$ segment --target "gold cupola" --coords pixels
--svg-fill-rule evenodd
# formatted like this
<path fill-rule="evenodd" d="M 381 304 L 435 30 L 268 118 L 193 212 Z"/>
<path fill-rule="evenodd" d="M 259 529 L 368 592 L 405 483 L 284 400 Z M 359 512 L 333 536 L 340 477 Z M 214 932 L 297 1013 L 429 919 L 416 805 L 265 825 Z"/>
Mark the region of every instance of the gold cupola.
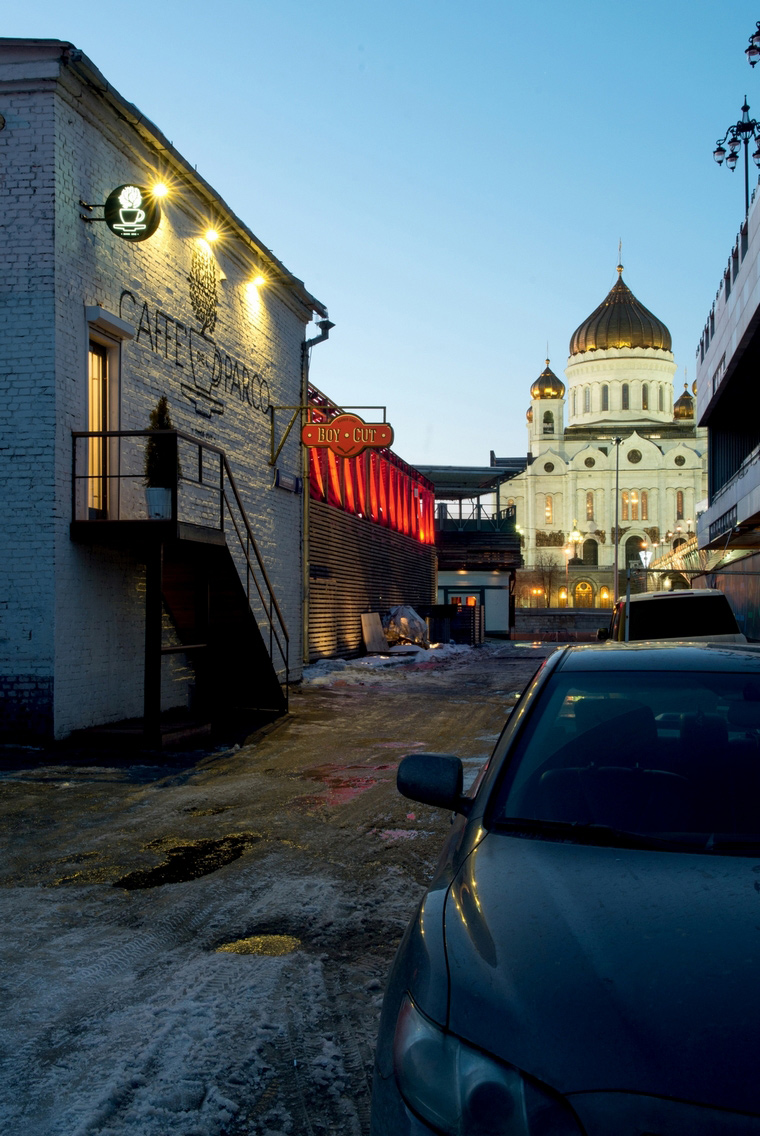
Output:
<path fill-rule="evenodd" d="M 670 352 L 672 345 L 671 335 L 667 327 L 637 300 L 622 278 L 623 265 L 618 264 L 618 280 L 605 299 L 575 331 L 570 342 L 570 356 L 586 352 L 619 348 L 653 348 Z"/>
<path fill-rule="evenodd" d="M 674 403 L 674 420 L 694 419 L 694 399 L 689 392 L 688 384 L 684 383 L 684 392 L 680 396 Z"/>
<path fill-rule="evenodd" d="M 544 370 L 530 388 L 531 399 L 536 400 L 563 399 L 565 393 L 565 385 L 554 373 L 549 366 L 549 360 L 547 357 Z"/>

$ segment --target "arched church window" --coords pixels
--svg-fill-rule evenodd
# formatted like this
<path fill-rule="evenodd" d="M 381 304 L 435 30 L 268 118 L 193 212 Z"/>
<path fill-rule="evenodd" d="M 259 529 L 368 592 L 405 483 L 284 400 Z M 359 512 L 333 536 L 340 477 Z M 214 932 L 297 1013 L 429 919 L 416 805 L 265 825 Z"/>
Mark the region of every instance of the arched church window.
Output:
<path fill-rule="evenodd" d="M 589 413 L 591 409 L 591 392 L 590 387 L 586 387 L 584 391 L 584 413 Z"/>
<path fill-rule="evenodd" d="M 609 411 L 609 388 L 606 384 L 602 386 L 601 397 L 601 401 L 602 403 L 601 407 L 602 411 Z"/>
<path fill-rule="evenodd" d="M 599 604 L 600 608 L 610 608 L 611 604 L 610 589 L 605 586 L 600 589 L 599 598 Z"/>
<path fill-rule="evenodd" d="M 630 497 L 631 511 L 631 520 L 639 520 L 639 499 L 637 491 L 631 491 Z"/>
<path fill-rule="evenodd" d="M 648 491 L 641 491 L 640 497 L 641 509 L 641 520 L 648 520 Z"/>
<path fill-rule="evenodd" d="M 583 564 L 590 567 L 594 567 L 598 566 L 598 545 L 596 541 L 592 539 L 588 539 L 583 543 L 582 554 Z"/>
<path fill-rule="evenodd" d="M 673 541 L 673 550 L 675 550 L 682 545 L 684 545 L 686 542 L 684 538 L 678 538 Z"/>
<path fill-rule="evenodd" d="M 544 434 L 554 434 L 554 416 L 552 412 L 546 411 L 543 417 L 543 430 Z"/>
<path fill-rule="evenodd" d="M 574 417 L 577 412 L 577 390 L 573 388 L 572 394 L 572 398 L 571 402 L 572 406 L 572 413 Z"/>
<path fill-rule="evenodd" d="M 594 496 L 593 491 L 587 491 L 586 496 L 586 521 L 594 521 Z"/>
<path fill-rule="evenodd" d="M 642 542 L 640 537 L 633 536 L 628 538 L 625 543 L 625 561 L 626 565 L 641 568 L 641 562 L 639 554 L 642 548 Z"/>
<path fill-rule="evenodd" d="M 649 395 L 648 384 L 642 384 L 642 409 L 646 410 L 649 409 Z"/>
<path fill-rule="evenodd" d="M 575 587 L 574 594 L 574 606 L 581 608 L 589 608 L 592 606 L 593 594 L 591 584 L 581 580 Z"/>
<path fill-rule="evenodd" d="M 568 591 L 567 587 L 563 586 L 559 588 L 559 608 L 566 608 L 568 601 Z"/>
<path fill-rule="evenodd" d="M 664 407 L 663 390 L 661 384 L 658 388 L 658 408 L 659 412 L 663 412 Z"/>
<path fill-rule="evenodd" d="M 676 494 L 676 519 L 681 521 L 684 517 L 684 494 L 682 490 L 678 490 Z"/>
<path fill-rule="evenodd" d="M 547 495 L 545 499 L 545 523 L 550 526 L 553 522 L 553 500 L 551 495 Z"/>
<path fill-rule="evenodd" d="M 629 391 L 629 385 L 625 382 L 622 386 L 622 397 L 621 408 L 625 410 L 629 409 L 630 404 Z"/>
<path fill-rule="evenodd" d="M 628 491 L 622 491 L 622 520 L 629 520 L 629 495 Z"/>

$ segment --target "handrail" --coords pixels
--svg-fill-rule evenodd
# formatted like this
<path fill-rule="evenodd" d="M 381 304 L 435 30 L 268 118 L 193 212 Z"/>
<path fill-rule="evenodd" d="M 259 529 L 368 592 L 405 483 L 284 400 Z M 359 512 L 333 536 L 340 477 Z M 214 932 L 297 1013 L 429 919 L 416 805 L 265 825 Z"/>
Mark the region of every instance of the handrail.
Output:
<path fill-rule="evenodd" d="M 269 626 L 269 656 L 274 666 L 273 645 L 276 644 L 285 672 L 284 687 L 286 706 L 288 702 L 289 665 L 289 633 L 273 587 L 263 561 L 248 517 L 225 451 L 220 447 L 180 430 L 171 429 L 145 430 L 72 431 L 72 519 L 76 519 L 76 484 L 83 476 L 86 480 L 93 475 L 77 475 L 77 440 L 91 438 L 110 439 L 170 436 L 177 440 L 182 439 L 199 449 L 199 476 L 197 481 L 193 478 L 184 478 L 188 483 L 204 485 L 202 471 L 204 450 L 218 455 L 220 462 L 219 481 L 214 491 L 219 494 L 219 529 L 224 532 L 225 506 L 246 566 L 246 596 L 255 620 L 257 616 L 250 604 L 250 579 L 252 578 L 266 620 Z M 116 478 L 136 479 L 143 476 L 141 472 L 122 473 L 120 468 Z M 172 504 L 172 519 L 178 523 L 176 489 L 175 485 Z M 233 510 L 233 502 L 237 509 L 244 533 Z M 255 565 L 249 553 L 252 547 L 255 559 Z M 259 572 L 263 580 L 263 589 L 258 577 Z M 225 486 L 225 478 L 230 490 L 229 495 Z"/>

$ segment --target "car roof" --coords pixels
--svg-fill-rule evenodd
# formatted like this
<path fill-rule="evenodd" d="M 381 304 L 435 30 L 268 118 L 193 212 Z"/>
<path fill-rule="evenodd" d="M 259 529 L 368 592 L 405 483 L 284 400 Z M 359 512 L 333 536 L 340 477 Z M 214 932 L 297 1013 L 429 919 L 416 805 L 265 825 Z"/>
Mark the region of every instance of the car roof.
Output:
<path fill-rule="evenodd" d="M 760 673 L 760 645 L 753 645 L 680 641 L 676 643 L 650 640 L 627 643 L 606 642 L 596 644 L 572 645 L 559 649 L 562 655 L 557 664 L 557 669 L 575 671 L 659 671 L 678 672 L 686 671 Z"/>
<path fill-rule="evenodd" d="M 630 600 L 637 603 L 665 599 L 696 598 L 710 596 L 724 596 L 724 593 L 719 589 L 678 589 L 676 590 L 664 590 L 652 592 L 640 593 L 630 596 Z M 621 597 L 621 602 L 625 602 L 625 597 Z"/>

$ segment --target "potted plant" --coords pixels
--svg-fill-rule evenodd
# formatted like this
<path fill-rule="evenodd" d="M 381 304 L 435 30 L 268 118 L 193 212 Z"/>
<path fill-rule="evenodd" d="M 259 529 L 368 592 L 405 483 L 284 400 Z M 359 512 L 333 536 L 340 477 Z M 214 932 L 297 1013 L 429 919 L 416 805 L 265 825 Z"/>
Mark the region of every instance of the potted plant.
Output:
<path fill-rule="evenodd" d="M 145 448 L 144 463 L 144 482 L 146 489 L 146 500 L 149 519 L 171 519 L 172 511 L 172 490 L 181 475 L 180 463 L 176 451 L 176 437 L 165 435 L 156 437 L 148 437 Z M 150 414 L 149 431 L 168 431 L 174 429 L 170 415 L 167 397 L 163 394 Z"/>

